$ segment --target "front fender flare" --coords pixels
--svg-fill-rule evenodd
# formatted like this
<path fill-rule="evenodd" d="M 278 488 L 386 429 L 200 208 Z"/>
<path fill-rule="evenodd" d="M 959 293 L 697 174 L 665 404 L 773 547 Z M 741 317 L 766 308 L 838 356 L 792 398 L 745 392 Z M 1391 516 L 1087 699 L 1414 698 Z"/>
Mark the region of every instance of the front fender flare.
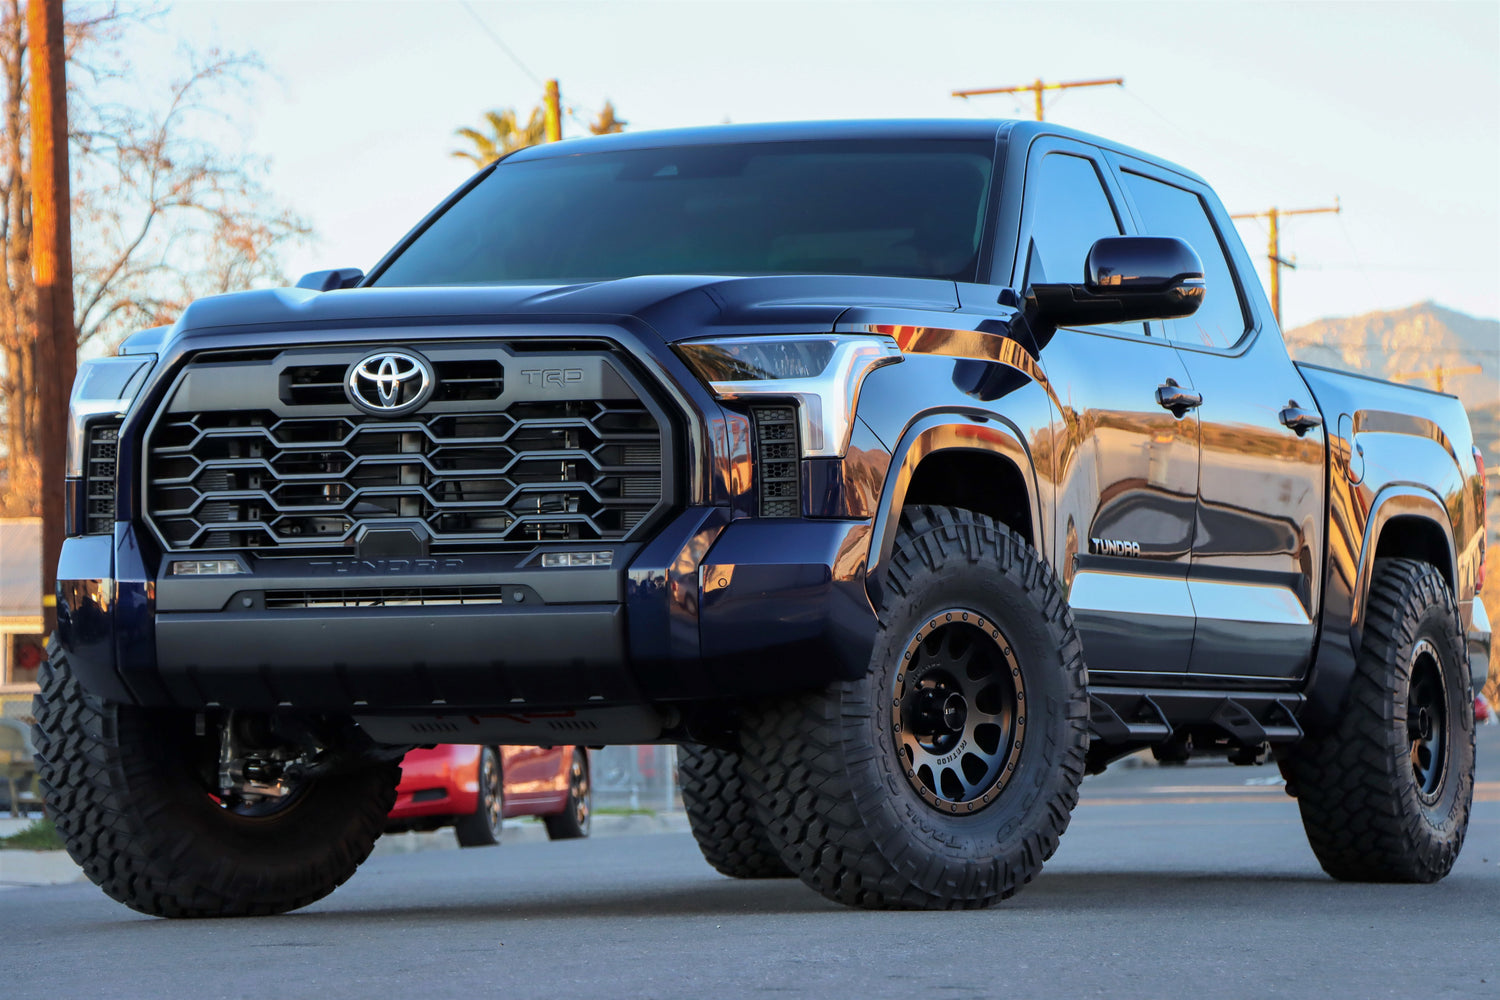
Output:
<path fill-rule="evenodd" d="M 1031 453 L 1020 430 L 1004 418 L 988 412 L 972 411 L 946 411 L 922 415 L 907 425 L 893 451 L 872 530 L 865 583 L 873 606 L 880 607 L 884 579 L 908 488 L 919 465 L 933 454 L 946 451 L 977 451 L 999 456 L 1017 469 L 1025 485 L 1027 507 L 1030 514 L 1032 537 L 1039 552 L 1045 552 L 1043 523 Z"/>

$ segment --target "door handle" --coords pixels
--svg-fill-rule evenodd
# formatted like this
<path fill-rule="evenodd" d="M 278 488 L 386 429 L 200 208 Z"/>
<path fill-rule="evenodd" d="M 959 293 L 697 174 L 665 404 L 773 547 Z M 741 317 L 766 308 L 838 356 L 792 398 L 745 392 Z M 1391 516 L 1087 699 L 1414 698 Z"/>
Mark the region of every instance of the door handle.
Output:
<path fill-rule="evenodd" d="M 1287 406 L 1280 411 L 1279 418 L 1283 425 L 1295 431 L 1299 437 L 1304 436 L 1307 431 L 1322 425 L 1323 419 L 1316 411 L 1301 408 L 1294 400 L 1289 400 Z"/>
<path fill-rule="evenodd" d="M 1168 378 L 1165 384 L 1159 386 L 1156 392 L 1156 398 L 1159 405 L 1173 413 L 1174 417 L 1181 419 L 1188 411 L 1201 405 L 1203 400 L 1202 395 L 1180 387 L 1174 379 Z"/>

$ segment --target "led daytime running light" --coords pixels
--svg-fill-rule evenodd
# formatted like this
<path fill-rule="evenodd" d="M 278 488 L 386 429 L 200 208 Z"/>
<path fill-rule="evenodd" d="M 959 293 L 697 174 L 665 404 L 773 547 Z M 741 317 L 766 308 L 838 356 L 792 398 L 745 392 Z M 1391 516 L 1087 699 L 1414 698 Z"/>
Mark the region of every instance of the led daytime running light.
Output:
<path fill-rule="evenodd" d="M 103 416 L 120 416 L 126 412 L 145 381 L 145 377 L 155 360 L 154 354 L 91 359 L 80 363 L 71 393 L 65 476 L 77 478 L 82 476 L 84 457 L 87 451 L 85 436 L 88 420 Z"/>
<path fill-rule="evenodd" d="M 734 337 L 680 344 L 679 351 L 720 400 L 795 399 L 804 457 L 841 457 L 847 452 L 862 381 L 874 369 L 903 360 L 897 344 L 888 337 L 826 335 L 813 337 Z"/>

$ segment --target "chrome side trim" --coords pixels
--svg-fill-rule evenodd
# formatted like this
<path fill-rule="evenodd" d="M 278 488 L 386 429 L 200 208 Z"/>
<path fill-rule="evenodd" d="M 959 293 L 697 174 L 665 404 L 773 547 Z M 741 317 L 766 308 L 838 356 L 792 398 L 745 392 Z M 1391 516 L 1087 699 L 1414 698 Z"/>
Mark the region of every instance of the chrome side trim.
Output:
<path fill-rule="evenodd" d="M 1297 597 L 1288 589 L 1274 586 L 1213 582 L 1154 576 L 1084 570 L 1075 574 L 1069 596 L 1069 604 L 1074 610 L 1142 615 L 1185 617 L 1228 621 L 1311 626 L 1311 622 Z"/>
<path fill-rule="evenodd" d="M 1310 626 L 1312 623 L 1300 601 L 1292 591 L 1284 587 L 1250 584 L 1234 584 L 1188 579 L 1188 589 L 1197 617 L 1216 620 Z"/>
<path fill-rule="evenodd" d="M 1084 570 L 1074 574 L 1068 598 L 1072 610 L 1123 614 L 1192 618 L 1196 615 L 1186 579 Z"/>

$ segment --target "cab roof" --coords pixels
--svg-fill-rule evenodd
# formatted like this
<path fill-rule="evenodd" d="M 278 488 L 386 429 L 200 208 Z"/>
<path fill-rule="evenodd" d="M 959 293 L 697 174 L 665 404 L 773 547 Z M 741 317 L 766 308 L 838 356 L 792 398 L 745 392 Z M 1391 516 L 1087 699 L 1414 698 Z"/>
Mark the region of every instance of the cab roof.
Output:
<path fill-rule="evenodd" d="M 1174 163 L 1114 141 L 1047 122 L 1001 119 L 871 119 L 729 124 L 622 133 L 567 139 L 561 142 L 536 145 L 515 152 L 503 159 L 517 162 L 597 152 L 714 144 L 800 141 L 900 139 L 925 140 L 990 140 L 1028 145 L 1039 136 L 1056 136 L 1073 139 L 1158 165 L 1200 181 L 1200 177 Z"/>

